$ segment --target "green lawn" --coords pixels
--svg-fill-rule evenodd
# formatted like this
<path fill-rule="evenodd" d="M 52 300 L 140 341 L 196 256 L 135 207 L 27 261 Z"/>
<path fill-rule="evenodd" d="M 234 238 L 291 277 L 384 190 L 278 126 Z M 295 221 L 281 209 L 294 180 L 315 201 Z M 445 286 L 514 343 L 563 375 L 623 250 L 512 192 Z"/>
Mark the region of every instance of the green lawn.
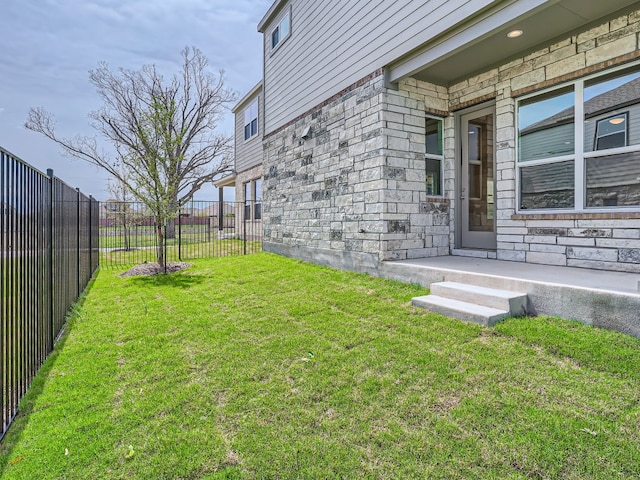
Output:
<path fill-rule="evenodd" d="M 250 256 L 195 261 L 190 269 L 171 276 L 122 278 L 112 271 L 101 271 L 70 325 L 69 331 L 45 366 L 22 404 L 22 411 L 0 447 L 1 479 L 179 479 L 265 478 L 620 479 L 640 478 L 640 340 L 552 318 L 511 319 L 491 329 L 460 322 L 411 307 L 409 301 L 425 289 L 261 253 Z"/>

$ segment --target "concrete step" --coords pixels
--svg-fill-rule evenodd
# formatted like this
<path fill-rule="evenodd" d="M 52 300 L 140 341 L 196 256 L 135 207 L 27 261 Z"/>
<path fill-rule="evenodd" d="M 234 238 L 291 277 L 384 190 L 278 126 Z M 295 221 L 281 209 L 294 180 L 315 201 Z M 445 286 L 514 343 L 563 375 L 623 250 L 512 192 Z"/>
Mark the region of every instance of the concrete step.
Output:
<path fill-rule="evenodd" d="M 488 307 L 507 311 L 512 316 L 518 316 L 527 314 L 527 294 L 523 293 L 508 291 L 455 282 L 437 282 L 430 285 L 431 294 L 437 296 Z"/>
<path fill-rule="evenodd" d="M 510 316 L 508 311 L 453 299 L 431 294 L 426 296 L 416 297 L 412 299 L 412 305 L 419 307 L 424 308 L 430 311 L 442 314 L 451 317 L 467 321 L 478 323 L 485 326 L 491 326 L 503 319 Z"/>

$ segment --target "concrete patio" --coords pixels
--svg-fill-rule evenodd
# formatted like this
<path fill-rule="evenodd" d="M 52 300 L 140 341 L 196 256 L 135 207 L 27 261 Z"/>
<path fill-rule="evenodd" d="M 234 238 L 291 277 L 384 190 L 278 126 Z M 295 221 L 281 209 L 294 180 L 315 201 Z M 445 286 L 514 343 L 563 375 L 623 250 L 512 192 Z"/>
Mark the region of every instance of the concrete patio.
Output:
<path fill-rule="evenodd" d="M 615 330 L 640 338 L 640 294 L 639 290 L 640 274 L 595 270 L 579 268 L 541 265 L 461 256 L 449 256 L 409 260 L 381 262 L 376 274 L 391 279 L 428 286 L 435 282 L 447 281 L 526 293 L 528 297 L 527 312 L 531 315 L 547 314 L 580 321 L 587 324 Z"/>

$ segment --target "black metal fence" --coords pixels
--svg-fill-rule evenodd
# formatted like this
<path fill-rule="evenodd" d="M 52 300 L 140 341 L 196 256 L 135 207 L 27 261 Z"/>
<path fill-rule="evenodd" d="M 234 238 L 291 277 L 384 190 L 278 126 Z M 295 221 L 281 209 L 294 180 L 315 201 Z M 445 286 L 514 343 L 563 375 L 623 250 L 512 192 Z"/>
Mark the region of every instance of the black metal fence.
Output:
<path fill-rule="evenodd" d="M 242 203 L 236 202 L 200 201 L 191 201 L 180 210 L 179 215 L 164 226 L 164 255 L 167 262 L 184 261 L 192 259 L 248 254 L 262 251 L 262 233 L 261 204 L 253 202 Z M 100 268 L 116 268 L 148 262 L 153 263 L 157 261 L 158 238 L 154 218 L 141 202 L 128 202 L 108 201 L 100 204 Z"/>
<path fill-rule="evenodd" d="M 38 370 L 52 349 L 65 324 L 67 313 L 87 285 L 98 266 L 99 228 L 99 203 L 56 178 L 50 170 L 47 176 L 0 148 L 0 281 L 0 370 L 1 440 L 17 411 L 18 404 Z"/>

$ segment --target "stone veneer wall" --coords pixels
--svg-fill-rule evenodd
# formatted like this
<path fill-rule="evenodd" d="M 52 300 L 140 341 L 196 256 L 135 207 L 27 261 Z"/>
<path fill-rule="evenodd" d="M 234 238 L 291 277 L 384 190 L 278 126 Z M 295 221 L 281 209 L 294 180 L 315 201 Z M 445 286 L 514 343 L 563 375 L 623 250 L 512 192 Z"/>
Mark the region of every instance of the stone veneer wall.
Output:
<path fill-rule="evenodd" d="M 497 133 L 496 164 L 498 259 L 535 263 L 640 272 L 640 213 L 610 213 L 516 214 L 515 143 L 516 133 L 515 129 L 516 99 L 520 95 L 565 82 L 639 58 L 640 10 L 618 18 L 501 66 L 449 87 L 449 110 L 453 111 L 488 100 L 495 99 Z M 451 185 L 447 184 L 447 195 L 453 199 Z"/>
<path fill-rule="evenodd" d="M 345 252 L 374 261 L 379 257 L 381 236 L 388 227 L 384 220 L 380 200 L 387 183 L 383 176 L 385 139 L 382 130 L 384 126 L 380 106 L 384 89 L 384 79 L 380 71 L 350 89 L 287 126 L 269 135 L 263 140 L 264 156 L 263 206 L 264 220 L 264 250 L 288 254 L 298 248 L 329 250 Z M 312 128 L 308 139 L 301 138 L 306 127 Z"/>
<path fill-rule="evenodd" d="M 425 165 L 425 110 L 441 113 L 447 106 L 446 88 L 410 79 L 404 81 L 398 91 L 385 88 L 382 72 L 378 72 L 279 131 L 268 136 L 264 142 L 264 210 L 265 214 L 264 237 L 265 249 L 285 253 L 293 247 L 348 252 L 349 258 L 368 256 L 368 261 L 415 258 L 449 254 L 450 232 L 449 202 L 447 198 L 427 197 Z M 311 138 L 301 139 L 302 131 L 311 126 Z"/>

